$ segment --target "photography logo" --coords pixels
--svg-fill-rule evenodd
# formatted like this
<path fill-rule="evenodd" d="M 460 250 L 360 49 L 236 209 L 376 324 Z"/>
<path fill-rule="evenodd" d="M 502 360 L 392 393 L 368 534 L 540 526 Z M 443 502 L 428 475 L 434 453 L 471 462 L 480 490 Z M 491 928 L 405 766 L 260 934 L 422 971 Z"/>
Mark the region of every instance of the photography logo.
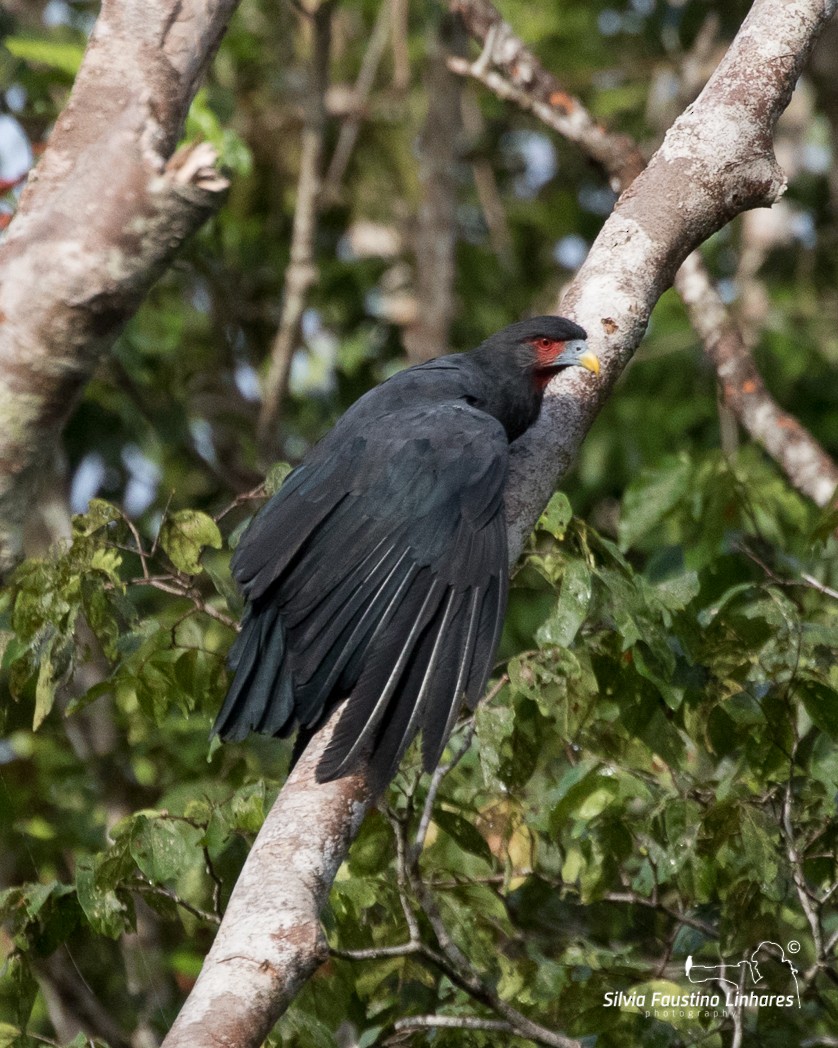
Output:
<path fill-rule="evenodd" d="M 696 988 L 684 993 L 676 993 L 661 989 L 609 992 L 604 995 L 604 1006 L 639 1010 L 648 1018 L 672 1019 L 677 1016 L 686 1017 L 697 1012 L 714 1017 L 729 1016 L 743 1008 L 800 1007 L 798 970 L 791 958 L 800 951 L 800 944 L 793 939 L 785 946 L 765 939 L 739 962 L 724 962 L 714 965 L 696 964 L 691 955 L 687 957 L 684 967 L 685 978 Z"/>
<path fill-rule="evenodd" d="M 691 954 L 685 961 L 685 974 L 689 981 L 694 984 L 711 983 L 722 987 L 726 994 L 726 1007 L 736 1007 L 742 1005 L 771 1005 L 788 1006 L 793 1003 L 800 1007 L 798 972 L 787 952 L 793 955 L 800 951 L 800 944 L 795 939 L 787 944 L 786 949 L 772 941 L 762 941 L 751 954 L 736 964 L 725 963 L 713 966 L 694 964 Z M 788 978 L 787 989 L 793 993 L 776 994 L 765 993 L 765 980 L 760 965 L 778 964 L 786 966 Z"/>

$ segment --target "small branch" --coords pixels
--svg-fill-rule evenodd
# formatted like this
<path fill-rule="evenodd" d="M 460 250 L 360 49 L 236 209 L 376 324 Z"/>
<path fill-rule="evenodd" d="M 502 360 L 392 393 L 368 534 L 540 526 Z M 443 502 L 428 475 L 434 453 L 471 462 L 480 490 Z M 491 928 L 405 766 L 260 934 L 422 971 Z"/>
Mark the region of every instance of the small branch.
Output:
<path fill-rule="evenodd" d="M 454 293 L 457 234 L 457 194 L 456 167 L 459 158 L 458 141 L 461 131 L 460 105 L 461 81 L 448 70 L 447 59 L 451 51 L 461 49 L 465 43 L 461 27 L 450 19 L 441 24 L 430 47 L 424 77 L 428 106 L 419 146 L 419 165 L 420 198 L 415 231 L 415 278 L 416 314 L 414 322 L 404 329 L 403 340 L 408 359 L 413 365 L 449 352 L 450 328 L 455 309 Z"/>
<path fill-rule="evenodd" d="M 706 353 L 715 368 L 724 402 L 740 423 L 777 463 L 793 486 L 821 508 L 833 503 L 838 485 L 838 467 L 820 443 L 789 413 L 778 404 L 767 390 L 749 349 L 721 300 L 698 253 L 693 253 L 685 261 L 675 278 L 675 286 L 687 310 L 691 323 L 701 339 Z"/>
<path fill-rule="evenodd" d="M 661 902 L 656 899 L 650 899 L 631 891 L 606 893 L 603 897 L 606 901 L 637 905 L 656 910 L 667 915 L 680 924 L 691 927 L 710 939 L 715 939 L 719 936 L 717 929 L 701 920 L 690 916 L 675 908 Z"/>
<path fill-rule="evenodd" d="M 410 81 L 409 32 L 409 19 L 408 0 L 390 0 L 392 7 L 393 86 L 396 91 L 404 91 L 408 88 Z"/>
<path fill-rule="evenodd" d="M 223 882 L 216 871 L 208 847 L 204 844 L 203 851 L 206 871 L 213 885 L 212 894 L 212 898 L 214 914 L 219 924 L 223 917 L 223 913 L 221 907 L 221 894 L 223 887 Z"/>
<path fill-rule="evenodd" d="M 819 914 L 815 904 L 809 894 L 802 868 L 802 860 L 796 846 L 792 821 L 791 769 L 784 789 L 781 826 L 794 882 L 800 904 L 809 925 L 812 937 L 817 965 L 821 965 L 825 958 L 824 946 Z"/>
<path fill-rule="evenodd" d="M 838 600 L 838 591 L 821 583 L 813 576 L 807 573 L 801 573 L 801 579 L 806 585 L 831 598 Z"/>
<path fill-rule="evenodd" d="M 391 6 L 398 0 L 381 0 L 376 19 L 354 88 L 354 102 L 351 113 L 343 122 L 324 182 L 323 195 L 327 201 L 337 197 L 359 134 L 367 103 L 387 44 L 391 21 Z"/>
<path fill-rule="evenodd" d="M 265 497 L 265 484 L 262 482 L 252 489 L 236 496 L 233 501 L 216 514 L 213 519 L 217 523 L 235 509 L 248 502 L 260 499 Z"/>
<path fill-rule="evenodd" d="M 508 269 L 512 268 L 513 258 L 513 243 L 503 201 L 491 163 L 484 157 L 473 159 L 471 165 L 475 186 L 493 250 L 502 264 Z M 461 113 L 464 129 L 471 141 L 477 141 L 483 137 L 485 126 L 481 111 L 471 92 L 464 92 L 462 98 Z"/>
<path fill-rule="evenodd" d="M 204 600 L 194 588 L 182 582 L 175 575 L 161 577 L 155 576 L 146 576 L 129 580 L 125 585 L 134 586 L 148 586 L 168 594 L 189 600 L 193 603 L 195 609 L 237 633 L 240 628 L 238 621 L 215 608 Z"/>
<path fill-rule="evenodd" d="M 494 1031 L 512 1034 L 517 1033 L 516 1029 L 511 1023 L 501 1020 L 489 1020 L 466 1016 L 423 1015 L 411 1017 L 399 1020 L 394 1024 L 394 1029 L 398 1031 L 418 1029 L 435 1029 L 433 1028 Z"/>
<path fill-rule="evenodd" d="M 334 947 L 330 947 L 330 954 L 335 957 L 346 960 L 359 961 L 388 959 L 393 957 L 406 956 L 423 952 L 422 945 L 419 941 L 411 941 L 407 943 L 398 945 L 351 950 L 342 949 Z"/>
<path fill-rule="evenodd" d="M 325 97 L 328 80 L 333 0 L 322 0 L 312 16 L 314 37 L 313 53 L 310 64 L 311 85 L 307 96 L 306 119 L 301 138 L 301 155 L 289 263 L 285 271 L 281 318 L 270 352 L 270 361 L 264 385 L 263 398 L 257 425 L 257 442 L 264 456 L 269 458 L 277 442 L 276 430 L 281 411 L 281 405 L 287 389 L 293 355 L 296 348 L 308 294 L 318 277 L 315 255 L 318 204 L 321 196 L 324 143 L 327 120 Z"/>
<path fill-rule="evenodd" d="M 145 883 L 131 884 L 130 889 L 142 895 L 154 895 L 166 898 L 197 918 L 210 924 L 219 925 L 221 919 L 217 914 L 206 911 L 190 903 L 179 896 L 173 890 L 149 881 Z"/>

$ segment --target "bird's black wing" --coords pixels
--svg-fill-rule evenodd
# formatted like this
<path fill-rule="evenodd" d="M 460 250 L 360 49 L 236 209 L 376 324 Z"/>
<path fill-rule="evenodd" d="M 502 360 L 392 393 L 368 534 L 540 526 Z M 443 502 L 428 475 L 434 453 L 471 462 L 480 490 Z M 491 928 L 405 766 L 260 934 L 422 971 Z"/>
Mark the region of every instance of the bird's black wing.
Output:
<path fill-rule="evenodd" d="M 298 723 L 306 736 L 317 728 L 337 702 L 346 700 L 333 738 L 317 769 L 321 782 L 341 776 L 366 758 L 379 784 L 389 780 L 410 741 L 421 729 L 424 764 L 430 770 L 437 764 L 464 697 L 473 708 L 485 688 L 501 629 L 509 584 L 503 500 L 508 454 L 507 436 L 497 420 L 459 400 L 399 407 L 399 411 L 361 411 L 331 432 L 256 517 L 233 557 L 233 572 L 250 601 L 241 633 L 231 654 L 237 673 L 214 728 L 226 739 L 243 738 L 250 730 L 286 736 Z"/>

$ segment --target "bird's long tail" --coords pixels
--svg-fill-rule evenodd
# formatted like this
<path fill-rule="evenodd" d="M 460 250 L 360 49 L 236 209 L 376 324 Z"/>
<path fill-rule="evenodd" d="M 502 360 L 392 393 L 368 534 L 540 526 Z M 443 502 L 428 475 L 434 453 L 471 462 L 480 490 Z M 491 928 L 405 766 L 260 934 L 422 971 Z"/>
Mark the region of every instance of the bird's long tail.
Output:
<path fill-rule="evenodd" d="M 268 606 L 256 616 L 249 607 L 239 636 L 230 650 L 227 664 L 236 671 L 228 693 L 211 731 L 226 741 L 241 741 L 252 731 L 272 736 L 286 736 L 294 726 L 294 700 L 292 676 L 286 660 L 287 645 L 285 628 L 277 608 Z"/>

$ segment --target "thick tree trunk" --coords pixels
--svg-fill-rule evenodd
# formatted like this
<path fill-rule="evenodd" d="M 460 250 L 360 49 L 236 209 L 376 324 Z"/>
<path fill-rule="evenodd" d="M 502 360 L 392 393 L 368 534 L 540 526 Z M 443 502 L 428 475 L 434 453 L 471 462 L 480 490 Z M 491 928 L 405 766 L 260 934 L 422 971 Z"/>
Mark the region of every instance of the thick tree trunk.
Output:
<path fill-rule="evenodd" d="M 214 169 L 215 153 L 207 144 L 174 153 L 192 99 L 238 0 L 104 0 L 69 102 L 57 122 L 44 155 L 30 177 L 0 251 L 0 570 L 10 565 L 18 552 L 20 526 L 41 469 L 98 360 L 107 350 L 178 248 L 220 204 L 227 181 Z"/>

